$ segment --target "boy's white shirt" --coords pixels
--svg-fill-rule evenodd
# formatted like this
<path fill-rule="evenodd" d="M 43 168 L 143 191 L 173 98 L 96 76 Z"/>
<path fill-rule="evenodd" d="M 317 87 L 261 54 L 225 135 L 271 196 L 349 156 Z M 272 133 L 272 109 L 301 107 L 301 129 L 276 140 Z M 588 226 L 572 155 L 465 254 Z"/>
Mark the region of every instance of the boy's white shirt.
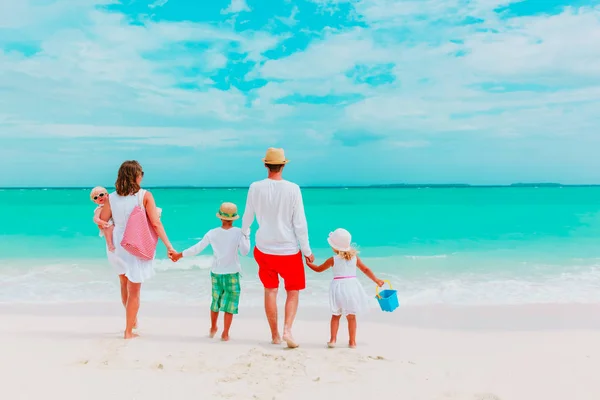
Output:
<path fill-rule="evenodd" d="M 211 230 L 205 234 L 200 242 L 182 252 L 183 257 L 188 257 L 197 255 L 210 245 L 214 253 L 211 271 L 216 274 L 231 274 L 241 272 L 241 265 L 239 259 L 238 253 L 244 256 L 248 255 L 250 248 L 250 242 L 249 235 L 244 235 L 239 227 L 233 227 L 227 230 L 220 227 Z"/>

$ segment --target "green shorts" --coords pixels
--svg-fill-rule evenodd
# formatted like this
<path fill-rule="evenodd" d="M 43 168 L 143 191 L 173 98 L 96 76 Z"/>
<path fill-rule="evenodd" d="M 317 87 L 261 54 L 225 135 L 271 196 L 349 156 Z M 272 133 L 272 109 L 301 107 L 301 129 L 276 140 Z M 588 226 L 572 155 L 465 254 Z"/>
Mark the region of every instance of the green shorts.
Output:
<path fill-rule="evenodd" d="M 211 272 L 212 290 L 212 301 L 210 309 L 214 312 L 218 312 L 221 311 L 232 314 L 237 314 L 238 310 L 240 295 L 240 282 L 239 273 L 229 274 L 215 274 Z"/>

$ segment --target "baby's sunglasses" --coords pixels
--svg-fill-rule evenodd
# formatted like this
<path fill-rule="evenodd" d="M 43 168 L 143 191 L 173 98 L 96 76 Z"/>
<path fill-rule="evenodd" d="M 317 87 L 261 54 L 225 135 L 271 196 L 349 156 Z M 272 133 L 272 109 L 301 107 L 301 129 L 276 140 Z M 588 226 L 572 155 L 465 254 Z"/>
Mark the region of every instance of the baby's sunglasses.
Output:
<path fill-rule="evenodd" d="M 106 195 L 108 195 L 108 193 L 101 193 L 93 197 L 93 200 L 98 200 L 96 199 L 101 198 L 105 196 Z"/>

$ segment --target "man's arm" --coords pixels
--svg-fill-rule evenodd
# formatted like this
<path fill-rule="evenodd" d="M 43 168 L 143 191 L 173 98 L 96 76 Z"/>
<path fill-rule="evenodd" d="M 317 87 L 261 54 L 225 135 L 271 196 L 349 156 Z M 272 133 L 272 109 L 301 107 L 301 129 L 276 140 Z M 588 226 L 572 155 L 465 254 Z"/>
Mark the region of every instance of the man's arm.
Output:
<path fill-rule="evenodd" d="M 255 212 L 252 197 L 253 191 L 253 185 L 250 185 L 248 193 L 245 207 L 244 212 L 242 219 L 242 234 L 246 236 L 250 236 L 250 228 L 253 222 L 254 222 Z"/>
<path fill-rule="evenodd" d="M 313 271 L 318 272 L 323 272 L 332 267 L 334 263 L 333 257 L 328 258 L 323 264 L 319 266 L 315 264 L 312 262 L 307 261 L 307 264 Z"/>
<path fill-rule="evenodd" d="M 300 189 L 298 188 L 296 195 L 295 203 L 294 207 L 292 220 L 294 232 L 296 237 L 298 241 L 302 252 L 305 257 L 311 257 L 312 253 L 309 242 L 308 235 L 308 231 L 307 222 L 304 209 L 302 195 Z"/>
<path fill-rule="evenodd" d="M 242 233 L 240 236 L 240 241 L 239 239 L 238 247 L 239 251 L 242 256 L 246 256 L 249 254 L 250 248 L 250 240 L 249 236 Z"/>

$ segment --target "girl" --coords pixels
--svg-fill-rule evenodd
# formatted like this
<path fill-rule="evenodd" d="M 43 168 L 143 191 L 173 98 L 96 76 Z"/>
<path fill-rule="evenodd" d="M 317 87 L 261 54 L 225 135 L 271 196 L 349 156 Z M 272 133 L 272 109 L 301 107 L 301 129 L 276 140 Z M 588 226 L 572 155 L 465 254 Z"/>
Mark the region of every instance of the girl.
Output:
<path fill-rule="evenodd" d="M 356 314 L 368 309 L 370 300 L 356 276 L 356 267 L 380 287 L 385 283 L 376 277 L 373 273 L 357 256 L 357 251 L 351 246 L 351 234 L 346 230 L 340 228 L 329 234 L 328 242 L 336 255 L 328 259 L 320 266 L 307 261 L 307 265 L 315 272 L 322 272 L 332 267 L 334 276 L 330 285 L 329 298 L 332 313 L 331 324 L 331 338 L 327 344 L 329 348 L 335 348 L 341 315 L 346 315 L 348 321 L 349 337 L 349 348 L 356 348 Z"/>

